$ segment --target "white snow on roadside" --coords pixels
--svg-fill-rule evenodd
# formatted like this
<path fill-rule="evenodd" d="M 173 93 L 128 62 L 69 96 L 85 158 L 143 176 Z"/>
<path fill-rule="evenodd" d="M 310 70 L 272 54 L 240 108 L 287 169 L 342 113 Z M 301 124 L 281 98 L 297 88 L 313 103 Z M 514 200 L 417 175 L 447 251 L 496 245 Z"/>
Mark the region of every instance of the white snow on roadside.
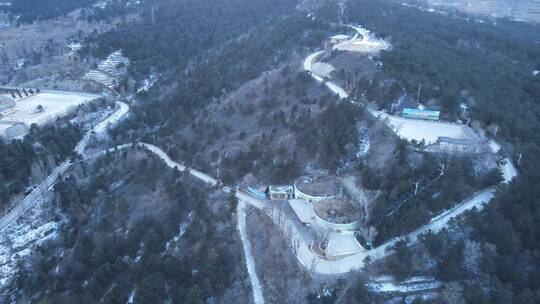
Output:
<path fill-rule="evenodd" d="M 260 304 L 264 303 L 264 301 L 261 284 L 257 275 L 256 270 L 254 259 L 251 252 L 251 245 L 246 233 L 246 204 L 243 200 L 239 200 L 237 208 L 237 226 L 241 239 L 248 272 L 252 287 L 253 295 L 253 299 L 255 304 Z"/>

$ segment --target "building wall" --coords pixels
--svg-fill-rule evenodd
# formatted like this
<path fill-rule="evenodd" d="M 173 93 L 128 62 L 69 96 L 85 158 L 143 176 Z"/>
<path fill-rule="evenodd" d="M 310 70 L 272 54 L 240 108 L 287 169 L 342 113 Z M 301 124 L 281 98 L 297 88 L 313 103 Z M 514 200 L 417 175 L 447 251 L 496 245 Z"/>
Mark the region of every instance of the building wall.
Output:
<path fill-rule="evenodd" d="M 314 204 L 324 199 L 333 198 L 337 198 L 341 197 L 341 193 L 337 194 L 338 195 L 320 197 L 316 196 L 309 195 L 302 192 L 295 187 L 294 189 L 295 193 L 295 198 L 297 199 L 301 199 Z"/>
<path fill-rule="evenodd" d="M 485 151 L 485 146 L 481 143 L 472 144 L 468 145 L 464 144 L 442 143 L 440 143 L 435 145 L 435 151 L 449 153 L 481 153 Z"/>
<path fill-rule="evenodd" d="M 338 224 L 329 222 L 321 218 L 314 212 L 315 216 L 315 221 L 316 225 L 325 230 L 329 230 L 342 233 L 345 234 L 354 234 L 354 232 L 358 229 L 359 225 L 358 221 L 353 222 L 344 224 Z"/>

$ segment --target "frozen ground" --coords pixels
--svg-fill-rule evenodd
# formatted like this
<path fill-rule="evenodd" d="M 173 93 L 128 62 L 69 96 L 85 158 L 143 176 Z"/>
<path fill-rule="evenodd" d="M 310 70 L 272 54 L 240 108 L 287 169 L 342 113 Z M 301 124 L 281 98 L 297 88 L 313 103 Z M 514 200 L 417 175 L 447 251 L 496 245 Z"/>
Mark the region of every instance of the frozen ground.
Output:
<path fill-rule="evenodd" d="M 502 164 L 501 169 L 500 169 L 503 176 L 503 182 L 505 183 L 509 183 L 512 179 L 518 175 L 518 171 L 509 158 L 505 158 L 504 160 L 504 164 Z"/>
<path fill-rule="evenodd" d="M 501 147 L 498 143 L 493 140 L 490 140 L 489 143 L 489 147 L 492 153 L 496 154 L 497 153 L 500 151 Z"/>
<path fill-rule="evenodd" d="M 327 63 L 317 62 L 312 65 L 312 67 L 313 71 L 318 75 L 320 75 L 324 77 L 330 77 L 330 74 L 333 70 L 334 72 L 334 67 Z"/>
<path fill-rule="evenodd" d="M 35 248 L 48 240 L 56 239 L 58 235 L 58 230 L 60 223 L 50 220 L 43 208 L 42 204 L 38 204 L 34 208 L 16 221 L 14 221 L 3 229 L 0 235 L 0 296 L 2 296 L 2 290 L 5 290 L 8 285 L 14 277 L 18 269 L 17 264 L 25 259 L 33 253 Z"/>
<path fill-rule="evenodd" d="M 433 279 L 429 277 L 414 277 L 410 279 L 400 283 L 396 282 L 393 277 L 381 277 L 368 284 L 368 288 L 373 291 L 377 292 L 392 293 L 406 293 L 426 291 L 432 291 L 441 287 L 442 283 Z"/>
<path fill-rule="evenodd" d="M 426 144 L 431 144 L 437 142 L 438 137 L 467 138 L 466 132 L 463 131 L 466 126 L 457 124 L 410 119 L 398 117 L 380 113 L 381 116 L 385 121 L 396 133 L 400 137 L 409 141 L 414 140 L 420 142 L 424 140 Z"/>
<path fill-rule="evenodd" d="M 13 121 L 25 123 L 28 126 L 34 123 L 41 125 L 67 114 L 72 108 L 98 98 L 100 95 L 85 94 L 74 92 L 44 92 L 23 99 L 16 102 L 15 111 L 1 118 L 1 121 Z M 37 107 L 41 105 L 44 109 L 43 113 L 36 111 Z"/>
<path fill-rule="evenodd" d="M 261 284 L 257 275 L 254 259 L 251 252 L 251 245 L 246 232 L 246 205 L 244 201 L 239 201 L 237 207 L 237 220 L 238 229 L 242 243 L 246 264 L 252 287 L 253 293 L 253 300 L 255 304 L 260 304 L 264 303 L 264 301 Z"/>

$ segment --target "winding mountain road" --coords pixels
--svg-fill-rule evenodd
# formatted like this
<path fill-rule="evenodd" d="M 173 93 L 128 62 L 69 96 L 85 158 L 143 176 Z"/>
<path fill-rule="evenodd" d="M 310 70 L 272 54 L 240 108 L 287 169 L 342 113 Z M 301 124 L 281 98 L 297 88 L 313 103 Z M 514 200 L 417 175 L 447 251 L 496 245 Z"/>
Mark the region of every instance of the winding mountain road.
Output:
<path fill-rule="evenodd" d="M 496 190 L 493 186 L 477 193 L 470 198 L 462 202 L 432 219 L 429 223 L 408 234 L 393 239 L 377 247 L 340 260 L 333 261 L 329 261 L 322 258 L 313 253 L 307 244 L 301 244 L 297 255 L 299 259 L 306 267 L 310 267 L 315 272 L 327 274 L 335 274 L 348 272 L 363 267 L 365 258 L 369 256 L 372 261 L 382 258 L 390 254 L 392 247 L 399 241 L 408 239 L 412 242 L 417 241 L 419 235 L 425 232 L 430 231 L 437 232 L 448 226 L 448 223 L 454 218 L 466 212 L 475 208 L 479 210 L 493 198 Z M 329 89 L 341 99 L 349 98 L 349 94 L 337 84 L 314 73 L 312 66 L 317 58 L 325 52 L 323 51 L 318 51 L 307 56 L 304 61 L 304 70 L 309 73 L 313 79 L 319 82 L 323 82 Z M 516 169 L 508 157 L 500 167 L 503 177 L 503 183 L 509 183 L 518 173 Z M 357 31 L 359 35 L 363 34 L 360 27 L 352 27 Z M 379 116 L 377 111 L 368 111 L 377 118 Z M 359 101 L 350 101 L 351 103 L 359 105 Z M 301 233 L 297 233 L 301 240 Z"/>
<path fill-rule="evenodd" d="M 0 219 L 0 231 L 10 224 L 43 199 L 43 193 L 50 189 L 56 182 L 59 177 L 67 171 L 72 164 L 71 160 L 65 160 L 53 170 L 53 172 L 43 181 L 27 196 L 14 208 L 7 214 Z M 127 114 L 129 110 L 129 106 L 122 102 L 116 101 L 117 109 L 114 113 L 86 133 L 73 150 L 84 157 L 84 151 L 89 140 L 92 134 L 96 133 L 97 134 L 103 133 L 109 125 L 117 123 L 119 120 Z"/>
<path fill-rule="evenodd" d="M 229 193 L 233 192 L 239 201 L 237 212 L 238 228 L 244 251 L 247 267 L 253 290 L 253 297 L 255 304 L 264 303 L 262 288 L 257 275 L 249 241 L 246 235 L 246 203 L 265 211 L 276 224 L 276 218 L 285 219 L 279 226 L 282 232 L 292 233 L 292 237 L 299 241 L 298 247 L 295 253 L 301 264 L 313 272 L 323 274 L 341 274 L 362 268 L 367 257 L 373 261 L 388 256 L 393 246 L 400 240 L 409 240 L 414 243 L 422 233 L 429 231 L 437 232 L 448 226 L 451 220 L 469 210 L 480 209 L 494 197 L 496 189 L 492 187 L 479 192 L 445 212 L 435 217 L 427 224 L 410 233 L 391 240 L 375 248 L 342 259 L 330 261 L 316 254 L 310 249 L 311 239 L 302 229 L 301 225 L 293 218 L 281 217 L 267 211 L 273 208 L 268 201 L 258 199 L 239 189 L 232 189 L 224 187 L 219 190 Z M 71 166 L 72 162 L 66 161 L 61 164 L 31 193 L 15 208 L 0 220 L 0 231 L 41 200 L 41 193 L 51 188 L 59 177 Z M 86 133 L 74 150 L 86 159 L 98 157 L 107 153 L 132 147 L 132 144 L 125 144 L 89 155 L 85 155 L 85 150 L 87 143 L 93 132 L 98 133 L 104 132 L 109 125 L 117 123 L 129 110 L 129 106 L 122 102 L 117 102 L 118 108 L 115 113 Z M 218 187 L 223 184 L 217 179 L 200 171 L 195 170 L 173 160 L 160 147 L 147 143 L 139 143 L 139 145 L 160 158 L 167 166 L 183 172 L 186 172 L 207 184 L 214 187 Z M 324 84 L 327 88 L 341 99 L 349 99 L 349 94 L 342 87 L 314 72 L 312 67 L 317 58 L 325 52 L 318 51 L 306 57 L 304 61 L 304 68 L 314 80 Z M 500 167 L 504 177 L 503 183 L 509 183 L 518 173 L 509 158 Z M 378 116 L 376 111 L 370 111 L 374 116 Z M 356 101 L 349 101 L 354 104 L 361 104 Z M 362 34 L 359 29 L 355 27 L 359 34 Z"/>

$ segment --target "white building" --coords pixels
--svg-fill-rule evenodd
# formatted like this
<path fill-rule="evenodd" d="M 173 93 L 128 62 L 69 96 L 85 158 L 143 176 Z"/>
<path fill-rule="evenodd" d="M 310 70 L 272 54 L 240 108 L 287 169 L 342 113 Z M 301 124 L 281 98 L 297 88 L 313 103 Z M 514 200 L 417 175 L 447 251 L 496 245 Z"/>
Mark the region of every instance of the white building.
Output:
<path fill-rule="evenodd" d="M 330 37 L 329 42 L 332 44 L 337 44 L 348 40 L 352 37 L 351 36 L 342 34 L 340 34 Z"/>
<path fill-rule="evenodd" d="M 270 200 L 289 200 L 294 198 L 294 187 L 292 186 L 269 186 L 268 193 Z"/>

